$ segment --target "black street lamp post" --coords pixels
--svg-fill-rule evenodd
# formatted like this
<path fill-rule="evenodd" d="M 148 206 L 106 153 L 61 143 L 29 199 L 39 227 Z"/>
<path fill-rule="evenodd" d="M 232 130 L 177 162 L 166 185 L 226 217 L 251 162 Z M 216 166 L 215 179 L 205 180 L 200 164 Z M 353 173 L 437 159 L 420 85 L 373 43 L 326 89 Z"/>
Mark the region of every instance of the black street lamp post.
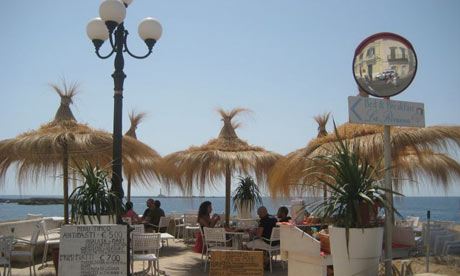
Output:
<path fill-rule="evenodd" d="M 129 51 L 127 43 L 128 32 L 124 27 L 123 21 L 126 15 L 126 9 L 133 0 L 104 0 L 99 7 L 100 18 L 95 18 L 89 21 L 87 28 L 87 34 L 94 44 L 96 55 L 102 59 L 106 59 L 110 57 L 115 53 L 115 57 L 114 64 L 115 70 L 112 76 L 114 80 L 114 109 L 113 132 L 113 146 L 112 185 L 111 189 L 122 199 L 124 195 L 122 184 L 122 116 L 123 84 L 126 76 L 123 70 L 124 66 L 124 61 L 123 52 L 127 53 L 132 57 L 139 59 L 143 59 L 147 57 L 152 53 L 152 49 L 156 42 L 161 37 L 162 31 L 161 25 L 156 19 L 150 18 L 145 18 L 139 25 L 139 34 L 146 44 L 148 48 L 148 52 L 143 56 L 139 56 L 135 55 Z M 111 49 L 110 53 L 104 56 L 100 54 L 99 50 L 103 43 L 109 38 Z"/>

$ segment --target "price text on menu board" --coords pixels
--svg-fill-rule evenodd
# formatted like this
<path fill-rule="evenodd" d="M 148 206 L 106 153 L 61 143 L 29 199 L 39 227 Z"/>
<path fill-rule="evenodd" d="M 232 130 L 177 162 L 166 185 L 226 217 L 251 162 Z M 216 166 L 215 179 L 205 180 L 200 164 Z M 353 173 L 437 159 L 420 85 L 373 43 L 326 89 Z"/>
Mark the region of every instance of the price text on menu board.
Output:
<path fill-rule="evenodd" d="M 59 258 L 59 275 L 80 276 L 92 276 L 127 275 L 127 229 L 126 225 L 87 225 L 73 226 L 64 226 L 61 230 Z"/>

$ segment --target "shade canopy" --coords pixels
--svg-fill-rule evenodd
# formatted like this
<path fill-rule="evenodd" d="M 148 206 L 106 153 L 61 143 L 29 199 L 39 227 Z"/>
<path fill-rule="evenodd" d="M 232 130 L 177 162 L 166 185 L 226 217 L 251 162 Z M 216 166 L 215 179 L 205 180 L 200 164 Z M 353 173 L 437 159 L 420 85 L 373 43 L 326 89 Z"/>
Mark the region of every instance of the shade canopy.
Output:
<path fill-rule="evenodd" d="M 55 85 L 51 85 L 61 98 L 61 104 L 52 122 L 43 125 L 37 130 L 30 131 L 13 138 L 0 141 L 0 185 L 4 185 L 6 172 L 14 163 L 17 167 L 17 177 L 18 185 L 23 186 L 51 176 L 63 176 L 64 196 L 64 216 L 67 224 L 68 220 L 68 208 L 67 204 L 68 194 L 68 167 L 77 163 L 81 165 L 87 160 L 93 163 L 97 162 L 103 167 L 110 171 L 112 158 L 112 134 L 101 130 L 94 130 L 86 125 L 77 122 L 70 108 L 72 97 L 76 94 L 77 85 L 67 86 L 64 82 L 63 89 Z M 145 161 L 160 157 L 153 149 L 131 137 L 126 137 L 123 141 L 123 151 L 124 173 L 136 181 L 148 181 L 157 172 Z"/>
<path fill-rule="evenodd" d="M 247 175 L 253 173 L 256 177 L 259 183 L 264 183 L 266 174 L 269 170 L 281 156 L 278 154 L 264 149 L 260 147 L 250 145 L 245 141 L 239 139 L 235 131 L 239 124 L 237 123 L 232 123 L 232 119 L 239 113 L 247 111 L 247 109 L 237 108 L 230 111 L 218 110 L 222 118 L 224 125 L 218 137 L 199 147 L 191 147 L 186 150 L 173 153 L 168 155 L 163 158 L 163 167 L 165 181 L 169 184 L 175 184 L 179 186 L 185 194 L 191 195 L 195 187 L 202 193 L 208 183 L 213 186 L 225 176 L 226 184 L 226 221 L 227 225 L 229 221 L 230 205 L 230 196 L 231 178 L 234 173 Z"/>
<path fill-rule="evenodd" d="M 454 159 L 445 154 L 451 147 L 460 147 L 460 126 L 432 126 L 424 128 L 392 127 L 391 132 L 392 173 L 396 189 L 400 189 L 401 180 L 414 180 L 408 182 L 416 185 L 421 178 L 429 178 L 435 183 L 445 188 L 454 179 L 460 179 L 460 164 Z M 338 139 L 335 133 L 327 134 L 324 129 L 330 115 L 324 115 L 315 118 L 319 125 L 319 133 L 318 137 L 310 141 L 307 146 L 290 153 L 278 161 L 269 173 L 268 182 L 272 196 L 281 195 L 288 196 L 292 193 L 301 194 L 308 192 L 317 194 L 323 187 L 312 187 L 304 184 L 310 184 L 314 180 L 305 178 L 305 171 L 313 166 L 312 157 L 323 155 L 329 155 Z M 383 154 L 383 127 L 381 126 L 346 123 L 337 127 L 338 135 L 349 141 L 351 146 L 359 146 L 361 152 L 365 154 L 367 159 L 375 164 Z"/>
<path fill-rule="evenodd" d="M 127 180 L 127 200 L 130 201 L 131 199 L 131 185 L 133 181 L 138 175 L 136 168 L 129 168 L 130 165 L 139 166 L 146 169 L 142 171 L 150 172 L 148 176 L 142 179 L 148 181 L 139 181 L 133 182 L 136 184 L 141 183 L 146 185 L 154 179 L 160 180 L 160 174 L 159 165 L 161 160 L 161 156 L 154 151 L 154 150 L 150 148 L 151 152 L 149 158 L 140 158 L 136 163 L 132 162 L 124 165 L 125 173 Z M 131 124 L 123 139 L 130 138 L 137 140 L 136 130 L 139 124 L 143 121 L 147 114 L 143 112 L 137 113 L 133 110 L 129 115 L 129 117 Z"/>

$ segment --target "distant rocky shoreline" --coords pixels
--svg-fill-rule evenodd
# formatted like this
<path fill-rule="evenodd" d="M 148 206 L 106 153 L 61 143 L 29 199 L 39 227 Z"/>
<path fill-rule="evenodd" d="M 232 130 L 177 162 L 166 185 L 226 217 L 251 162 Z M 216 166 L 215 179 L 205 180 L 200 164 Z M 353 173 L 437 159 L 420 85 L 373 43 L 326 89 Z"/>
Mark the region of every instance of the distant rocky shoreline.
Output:
<path fill-rule="evenodd" d="M 63 198 L 58 198 L 54 197 L 50 198 L 44 197 L 33 197 L 31 198 L 25 198 L 21 199 L 15 198 L 0 198 L 0 203 L 16 203 L 22 205 L 48 205 L 63 204 Z M 160 198 L 201 198 L 201 196 L 166 196 L 162 195 L 164 196 L 160 196 Z M 219 198 L 223 196 L 221 196 L 208 196 L 205 198 Z M 134 196 L 131 198 L 146 198 L 148 197 L 142 196 Z M 157 197 L 153 196 L 152 198 L 157 198 L 158 196 Z"/>
<path fill-rule="evenodd" d="M 0 198 L 0 203 L 16 203 L 22 205 L 48 205 L 63 204 L 63 199 L 61 198 L 45 198 L 42 197 L 38 198 L 30 198 L 22 199 Z"/>

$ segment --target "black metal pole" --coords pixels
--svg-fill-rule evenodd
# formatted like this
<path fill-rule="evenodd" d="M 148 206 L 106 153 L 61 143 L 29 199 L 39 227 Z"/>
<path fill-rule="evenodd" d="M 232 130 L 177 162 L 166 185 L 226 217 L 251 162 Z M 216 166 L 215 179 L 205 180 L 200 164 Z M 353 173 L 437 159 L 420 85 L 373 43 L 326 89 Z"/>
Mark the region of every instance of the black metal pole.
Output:
<path fill-rule="evenodd" d="M 121 200 L 123 199 L 124 193 L 122 186 L 122 118 L 123 84 L 126 77 L 123 71 L 124 65 L 123 51 L 124 41 L 124 31 L 125 31 L 123 23 L 120 23 L 114 33 L 115 43 L 115 50 L 116 54 L 114 64 L 115 70 L 112 76 L 114 80 L 114 109 L 113 132 L 113 153 L 112 176 L 112 191 L 116 193 Z"/>

